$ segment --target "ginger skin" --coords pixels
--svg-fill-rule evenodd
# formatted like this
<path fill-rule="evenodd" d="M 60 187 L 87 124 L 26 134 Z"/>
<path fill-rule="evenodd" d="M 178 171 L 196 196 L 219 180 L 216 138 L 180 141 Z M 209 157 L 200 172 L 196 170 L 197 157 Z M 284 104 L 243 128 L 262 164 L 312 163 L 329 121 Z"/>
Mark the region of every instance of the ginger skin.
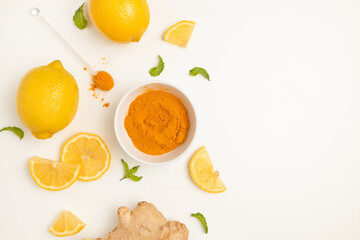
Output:
<path fill-rule="evenodd" d="M 168 240 L 187 240 L 188 238 L 189 232 L 185 225 L 177 221 L 167 221 L 163 215 L 157 209 L 153 204 L 144 201 L 138 203 L 137 207 L 132 211 L 126 207 L 120 207 L 118 210 L 119 225 L 104 238 L 98 238 L 98 240 Z"/>

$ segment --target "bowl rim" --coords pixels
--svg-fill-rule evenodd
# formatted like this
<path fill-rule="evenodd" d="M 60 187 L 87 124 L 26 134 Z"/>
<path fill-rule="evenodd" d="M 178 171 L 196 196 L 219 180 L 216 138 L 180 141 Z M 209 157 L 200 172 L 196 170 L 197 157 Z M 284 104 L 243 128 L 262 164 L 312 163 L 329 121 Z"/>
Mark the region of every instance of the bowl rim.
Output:
<path fill-rule="evenodd" d="M 114 129 L 117 140 L 120 145 L 125 152 L 127 154 L 132 158 L 139 162 L 144 164 L 156 166 L 165 165 L 176 162 L 177 161 L 188 152 L 192 147 L 194 143 L 197 136 L 198 128 L 198 118 L 196 113 L 196 109 L 189 95 L 175 84 L 162 80 L 155 80 L 151 81 L 145 81 L 140 83 L 129 89 L 119 102 L 116 108 L 114 118 Z M 126 149 L 124 145 L 120 139 L 117 129 L 118 124 L 116 120 L 117 120 L 120 107 L 128 96 L 137 89 L 144 87 L 153 84 L 168 85 L 176 89 L 184 95 L 188 100 L 194 112 L 195 120 L 195 124 L 194 135 L 188 147 L 181 153 L 178 156 L 171 160 L 162 162 L 150 162 L 142 160 L 135 156 Z"/>

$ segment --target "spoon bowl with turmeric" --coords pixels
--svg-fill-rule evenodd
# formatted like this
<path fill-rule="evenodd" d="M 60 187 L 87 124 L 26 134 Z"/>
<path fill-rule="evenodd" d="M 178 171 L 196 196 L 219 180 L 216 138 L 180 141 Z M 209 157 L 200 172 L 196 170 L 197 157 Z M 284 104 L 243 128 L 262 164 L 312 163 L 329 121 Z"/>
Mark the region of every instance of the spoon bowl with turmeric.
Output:
<path fill-rule="evenodd" d="M 114 123 L 116 136 L 121 146 L 128 155 L 140 162 L 152 165 L 160 165 L 172 162 L 178 159 L 190 149 L 196 135 L 197 125 L 197 120 L 195 110 L 188 96 L 176 86 L 167 82 L 157 81 L 152 83 L 147 82 L 139 85 L 130 90 L 121 100 L 116 110 Z"/>

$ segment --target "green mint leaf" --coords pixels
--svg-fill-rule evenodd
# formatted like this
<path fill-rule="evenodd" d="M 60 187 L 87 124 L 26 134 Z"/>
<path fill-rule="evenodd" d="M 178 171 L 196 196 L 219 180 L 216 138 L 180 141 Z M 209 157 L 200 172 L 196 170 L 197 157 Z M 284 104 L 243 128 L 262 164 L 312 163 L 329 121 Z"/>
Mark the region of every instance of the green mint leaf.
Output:
<path fill-rule="evenodd" d="M 129 170 L 129 173 L 133 174 L 137 172 L 137 171 L 140 166 L 136 166 L 134 167 Z"/>
<path fill-rule="evenodd" d="M 15 134 L 20 138 L 20 140 L 24 137 L 24 133 L 22 129 L 19 128 L 14 126 L 15 127 L 5 127 L 0 130 L 0 132 L 5 131 L 11 131 Z"/>
<path fill-rule="evenodd" d="M 73 20 L 76 26 L 81 30 L 85 29 L 86 28 L 88 23 L 84 15 L 83 8 L 83 7 L 85 3 L 83 3 L 76 11 L 73 17 Z"/>
<path fill-rule="evenodd" d="M 122 159 L 121 160 L 122 162 L 125 170 L 125 174 L 129 172 L 129 167 L 127 163 Z"/>
<path fill-rule="evenodd" d="M 140 181 L 142 178 L 142 176 L 137 176 L 133 174 L 137 172 L 137 171 L 140 166 L 136 166 L 130 169 L 129 168 L 128 164 L 122 159 L 121 160 L 123 164 L 125 173 L 123 178 L 121 179 L 120 180 L 120 181 L 124 179 L 128 178 L 136 182 Z"/>
<path fill-rule="evenodd" d="M 191 76 L 195 76 L 199 74 L 203 75 L 209 82 L 210 80 L 209 75 L 207 71 L 203 68 L 199 67 L 195 67 L 189 71 L 189 73 Z"/>
<path fill-rule="evenodd" d="M 142 179 L 142 175 L 141 177 L 134 175 L 130 175 L 128 178 L 136 182 L 140 181 Z"/>
<path fill-rule="evenodd" d="M 150 69 L 149 72 L 151 76 L 156 77 L 154 76 L 159 76 L 161 72 L 162 72 L 164 68 L 164 64 L 163 60 L 159 54 L 159 62 L 158 66 Z"/>
<path fill-rule="evenodd" d="M 202 214 L 198 212 L 199 213 L 194 214 L 196 213 L 192 213 L 191 216 L 196 217 L 198 219 L 199 219 L 205 230 L 206 235 L 208 232 L 208 228 L 206 220 L 204 216 L 202 215 L 204 214 Z"/>

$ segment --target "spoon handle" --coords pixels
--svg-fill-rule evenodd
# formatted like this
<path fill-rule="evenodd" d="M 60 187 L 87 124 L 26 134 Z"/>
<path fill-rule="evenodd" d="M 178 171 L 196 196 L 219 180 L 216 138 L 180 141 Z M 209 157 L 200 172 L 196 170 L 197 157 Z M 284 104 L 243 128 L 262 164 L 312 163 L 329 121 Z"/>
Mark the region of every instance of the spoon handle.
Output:
<path fill-rule="evenodd" d="M 89 70 L 91 74 L 94 74 L 95 73 L 93 69 L 87 61 L 72 47 L 71 46 L 51 25 L 40 13 L 40 10 L 37 8 L 32 8 L 31 10 L 31 14 L 39 20 L 46 28 L 63 46 L 66 50 L 70 53 L 83 65 Z"/>

